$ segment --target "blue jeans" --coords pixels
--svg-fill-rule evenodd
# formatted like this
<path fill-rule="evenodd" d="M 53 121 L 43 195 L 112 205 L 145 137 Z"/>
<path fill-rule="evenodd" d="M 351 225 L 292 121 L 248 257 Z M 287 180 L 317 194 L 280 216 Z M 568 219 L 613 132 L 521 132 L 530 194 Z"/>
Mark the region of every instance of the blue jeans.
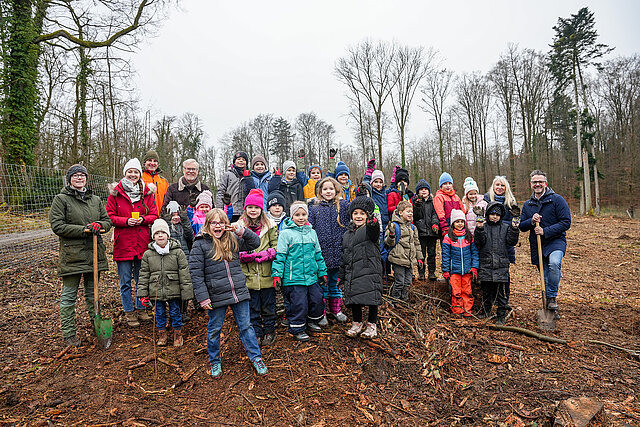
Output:
<path fill-rule="evenodd" d="M 134 258 L 133 260 L 121 261 L 116 261 L 118 273 L 120 280 L 120 292 L 122 305 L 125 312 L 130 312 L 134 310 L 134 305 L 132 299 L 132 276 L 136 284 L 136 291 L 133 296 L 135 303 L 135 309 L 142 310 L 145 308 L 139 301 L 137 298 L 137 286 L 139 275 L 139 271 L 141 267 L 141 259 Z"/>
<path fill-rule="evenodd" d="M 558 292 L 559 284 L 561 277 L 561 263 L 565 252 L 557 250 L 550 253 L 548 257 L 543 257 L 543 261 L 545 284 L 545 293 L 547 298 L 555 298 Z"/>
<path fill-rule="evenodd" d="M 239 330 L 239 336 L 247 355 L 252 362 L 261 357 L 261 353 L 254 330 L 251 325 L 250 320 L 250 308 L 249 299 L 238 303 L 227 306 L 218 307 L 208 311 L 209 317 L 207 335 L 207 346 L 210 364 L 221 363 L 220 350 L 220 332 L 223 326 L 225 316 L 228 306 L 232 309 L 234 318 Z"/>
<path fill-rule="evenodd" d="M 276 292 L 275 288 L 264 288 L 259 290 L 249 289 L 250 297 L 250 316 L 252 326 L 257 337 L 262 337 L 266 334 L 271 334 L 275 332 L 276 314 Z"/>
<path fill-rule="evenodd" d="M 339 267 L 334 269 L 327 269 L 327 285 L 321 286 L 323 293 L 325 299 L 332 298 L 342 298 L 343 296 L 342 290 L 337 286 L 339 271 Z"/>
<path fill-rule="evenodd" d="M 181 301 L 180 299 L 172 299 L 168 301 L 156 301 L 156 326 L 158 330 L 165 330 L 167 321 L 167 303 L 170 310 L 168 310 L 171 320 L 171 325 L 174 330 L 180 330 L 182 326 Z"/>

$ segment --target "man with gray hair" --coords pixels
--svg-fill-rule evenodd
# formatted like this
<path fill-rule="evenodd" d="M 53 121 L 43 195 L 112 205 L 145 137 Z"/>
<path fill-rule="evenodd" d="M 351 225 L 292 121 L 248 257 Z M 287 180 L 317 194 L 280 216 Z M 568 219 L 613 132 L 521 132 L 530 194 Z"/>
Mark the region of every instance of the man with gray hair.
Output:
<path fill-rule="evenodd" d="M 183 162 L 183 175 L 177 182 L 170 185 L 167 190 L 163 203 L 161 215 L 165 213 L 165 209 L 169 202 L 176 201 L 184 210 L 189 206 L 195 207 L 197 198 L 200 193 L 205 190 L 209 190 L 208 186 L 200 181 L 198 177 L 199 169 L 199 163 L 194 159 L 190 158 Z"/>

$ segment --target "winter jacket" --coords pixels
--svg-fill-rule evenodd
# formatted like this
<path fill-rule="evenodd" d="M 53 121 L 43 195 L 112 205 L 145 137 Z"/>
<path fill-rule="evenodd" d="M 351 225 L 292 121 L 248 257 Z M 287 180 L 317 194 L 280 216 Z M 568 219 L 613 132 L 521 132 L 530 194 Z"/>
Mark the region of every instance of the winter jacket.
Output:
<path fill-rule="evenodd" d="M 314 179 L 309 178 L 303 188 L 303 192 L 305 199 L 309 200 L 315 197 L 316 197 L 316 186 L 319 181 Z"/>
<path fill-rule="evenodd" d="M 357 228 L 351 222 L 342 238 L 342 262 L 339 272 L 339 277 L 344 287 L 345 305 L 355 304 L 360 305 L 381 305 L 383 288 L 382 283 L 382 269 L 380 248 L 378 242 L 380 231 L 380 224 L 377 220 L 374 225 L 367 225 Z"/>
<path fill-rule="evenodd" d="M 192 245 L 194 237 L 194 233 L 190 222 L 186 212 L 180 210 L 180 223 L 174 225 L 171 221 L 171 214 L 165 214 L 164 218 L 169 226 L 170 232 L 170 237 L 180 242 L 182 249 L 188 256 Z"/>
<path fill-rule="evenodd" d="M 182 176 L 177 183 L 170 184 L 165 195 L 162 210 L 163 212 L 170 201 L 174 200 L 179 204 L 181 208 L 186 210 L 187 206 L 195 206 L 197 197 L 203 190 L 209 190 L 209 187 L 198 179 L 194 184 L 188 184 Z"/>
<path fill-rule="evenodd" d="M 272 277 L 282 277 L 282 286 L 289 286 L 295 285 L 302 286 L 310 286 L 316 283 L 319 277 L 327 275 L 327 268 L 322 255 L 322 251 L 315 230 L 308 224 L 298 227 L 291 218 L 286 218 L 282 229 L 278 237 L 277 252 L 276 258 L 272 264 Z"/>
<path fill-rule="evenodd" d="M 509 225 L 510 225 L 513 218 L 513 215 L 509 211 L 509 207 L 505 205 L 505 214 L 503 218 L 503 222 Z M 501 196 L 495 195 L 494 198 L 496 202 L 501 202 L 504 206 L 505 200 L 505 196 Z M 483 199 L 487 204 L 491 202 L 490 194 L 487 192 L 486 194 L 485 192 Z"/>
<path fill-rule="evenodd" d="M 477 215 L 473 211 L 473 207 L 480 207 L 486 209 L 488 202 L 482 199 L 476 201 L 476 203 L 467 210 L 466 215 L 466 224 L 469 231 L 473 234 L 476 228 L 476 221 Z"/>
<path fill-rule="evenodd" d="M 189 258 L 189 267 L 196 300 L 200 302 L 210 299 L 213 308 L 219 308 L 250 299 L 246 283 L 246 279 L 242 271 L 238 254 L 234 252 L 232 261 L 222 260 L 213 261 L 212 257 L 214 249 L 213 244 L 213 237 L 206 233 L 196 236 Z M 238 239 L 236 235 L 231 232 L 231 238 L 237 239 L 239 251 L 252 251 L 260 245 L 260 238 L 253 232 L 246 227 L 242 237 Z"/>
<path fill-rule="evenodd" d="M 385 231 L 385 244 L 391 248 L 389 252 L 388 259 L 391 263 L 410 268 L 414 265 L 417 260 L 423 260 L 423 257 L 419 241 L 418 232 L 410 222 L 406 222 L 397 212 L 394 212 L 390 224 Z M 395 230 L 395 226 L 391 223 L 396 221 L 400 227 L 400 237 L 390 235 L 390 230 Z"/>
<path fill-rule="evenodd" d="M 444 238 L 442 244 L 442 271 L 452 274 L 458 274 L 463 275 L 469 273 L 472 267 L 478 269 L 479 265 L 479 259 L 478 250 L 474 242 L 469 243 L 466 239 L 464 235 L 453 239 L 447 234 Z"/>
<path fill-rule="evenodd" d="M 85 190 L 84 196 L 69 186 L 62 189 L 60 193 L 54 197 L 49 214 L 49 220 L 52 230 L 60 239 L 59 275 L 63 276 L 93 272 L 93 237 L 91 233 L 85 233 L 86 225 L 97 221 L 106 232 L 113 225 L 99 196 L 93 195 L 90 189 Z M 109 269 L 105 252 L 105 247 L 101 236 L 98 236 L 98 271 L 105 271 Z"/>
<path fill-rule="evenodd" d="M 387 199 L 387 204 L 389 216 L 392 216 L 396 209 L 398 204 L 403 200 L 410 201 L 413 196 L 413 192 L 407 188 L 404 193 L 401 193 L 395 184 L 392 184 L 389 189 Z"/>
<path fill-rule="evenodd" d="M 240 184 L 241 183 L 242 175 L 238 173 L 237 169 L 232 165 L 228 170 L 224 172 L 218 185 L 218 189 L 215 201 L 215 207 L 223 209 L 224 207 L 223 198 L 224 194 L 229 194 L 231 197 L 231 205 L 233 206 L 233 210 L 239 215 L 244 209 L 244 190 Z"/>
<path fill-rule="evenodd" d="M 206 220 L 206 213 L 203 211 L 198 211 L 192 207 L 187 207 L 187 216 L 193 231 L 194 236 L 197 236 L 201 231 L 203 227 Z"/>
<path fill-rule="evenodd" d="M 383 229 L 386 227 L 389 221 L 390 217 L 388 205 L 388 195 L 389 191 L 385 185 L 381 190 L 377 190 L 372 187 L 371 197 L 380 210 L 381 220 L 382 221 L 381 225 Z M 371 175 L 366 173 L 362 181 L 370 185 L 371 181 Z"/>
<path fill-rule="evenodd" d="M 281 191 L 285 199 L 284 211 L 289 215 L 289 208 L 294 201 L 305 201 L 302 184 L 295 178 L 289 182 L 285 181 L 281 175 L 274 175 L 269 184 L 269 192 L 277 190 Z"/>
<path fill-rule="evenodd" d="M 434 198 L 433 203 L 440 222 L 440 228 L 442 235 L 446 234 L 450 226 L 449 221 L 450 215 L 452 210 L 455 209 L 461 210 L 466 213 L 466 210 L 460 198 L 455 193 L 453 190 L 447 194 L 441 189 L 439 189 Z"/>
<path fill-rule="evenodd" d="M 352 183 L 350 179 L 349 179 L 346 188 L 341 185 L 342 193 L 341 192 L 342 197 L 345 201 L 349 202 L 353 201 L 356 196 L 355 191 L 356 193 L 356 185 Z"/>
<path fill-rule="evenodd" d="M 143 191 L 144 197 L 133 204 L 124 190 L 120 181 L 114 187 L 110 186 L 110 193 L 107 202 L 106 210 L 115 228 L 114 237 L 113 259 L 116 261 L 124 261 L 131 260 L 135 258 L 141 259 L 151 240 L 150 228 L 154 221 L 159 217 L 155 203 L 155 197 L 145 183 Z M 142 224 L 132 227 L 127 225 L 127 220 L 132 217 L 132 212 L 139 212 L 140 216 L 143 220 Z"/>
<path fill-rule="evenodd" d="M 274 287 L 272 275 L 272 262 L 275 256 L 261 263 L 256 262 L 244 263 L 241 264 L 243 274 L 246 276 L 246 285 L 248 289 L 257 290 Z M 258 235 L 260 239 L 260 245 L 252 252 L 259 253 L 265 253 L 270 248 L 274 249 L 274 254 L 277 247 L 278 238 L 276 225 L 271 219 L 268 227 L 262 226 Z"/>
<path fill-rule="evenodd" d="M 554 251 L 559 250 L 566 253 L 566 231 L 571 227 L 571 214 L 569 206 L 563 197 L 555 193 L 551 188 L 547 187 L 544 194 L 538 200 L 533 193 L 531 198 L 524 203 L 521 214 L 520 230 L 524 232 L 530 231 L 529 237 L 531 252 L 531 263 L 538 266 L 537 238 L 534 230 L 535 226 L 531 220 L 534 213 L 539 213 L 542 217 L 540 225 L 543 229 L 544 233 L 541 238 L 543 257 L 549 256 Z"/>
<path fill-rule="evenodd" d="M 249 193 L 251 189 L 258 189 L 262 190 L 264 197 L 264 204 L 263 209 L 265 209 L 266 211 L 268 198 L 266 197 L 269 193 L 269 184 L 271 180 L 272 176 L 271 172 L 265 171 L 261 177 L 255 171 L 251 171 L 249 176 L 243 176 L 241 180 L 241 186 L 243 190 L 243 197 L 242 202 L 244 205 L 244 199 Z M 244 207 L 242 205 L 242 210 Z"/>
<path fill-rule="evenodd" d="M 416 194 L 413 199 L 414 224 L 418 230 L 419 237 L 439 237 L 439 233 L 434 232 L 432 228 L 434 224 L 439 226 L 439 220 L 433 204 L 433 199 L 431 195 L 426 199 L 419 199 Z"/>
<path fill-rule="evenodd" d="M 159 175 L 162 171 L 158 169 L 153 173 L 145 170 L 142 175 L 143 181 L 148 184 L 153 184 L 156 188 L 155 192 L 155 196 L 156 206 L 159 211 L 159 216 L 164 212 L 160 212 L 163 206 L 164 198 L 168 189 L 169 185 L 168 181 L 163 177 Z"/>
<path fill-rule="evenodd" d="M 168 243 L 169 247 L 169 253 L 165 255 L 161 255 L 153 248 L 153 242 L 148 244 L 148 250 L 143 254 L 141 265 L 137 290 L 137 298 L 146 297 L 153 301 L 167 301 L 175 299 L 189 300 L 193 298 L 193 288 L 189 271 L 189 267 L 185 253 L 182 251 L 180 243 L 174 239 L 169 239 Z"/>
<path fill-rule="evenodd" d="M 335 203 L 324 201 L 317 201 L 311 205 L 309 212 L 309 222 L 316 232 L 322 251 L 322 255 L 328 269 L 334 269 L 340 266 L 342 258 L 342 238 L 347 226 L 349 223 L 349 203 L 344 200 L 339 200 L 340 214 L 340 225 L 338 222 L 338 213 Z"/>
<path fill-rule="evenodd" d="M 496 223 L 492 222 L 487 219 L 482 228 L 476 226 L 474 234 L 474 241 L 479 253 L 479 264 L 478 277 L 480 281 L 498 282 L 505 283 L 510 281 L 509 269 L 510 265 L 509 258 L 509 247 L 513 247 L 517 244 L 519 237 L 519 229 L 510 225 L 505 224 L 502 220 L 506 211 L 505 207 L 499 202 L 491 202 L 487 207 L 500 206 L 500 220 Z"/>

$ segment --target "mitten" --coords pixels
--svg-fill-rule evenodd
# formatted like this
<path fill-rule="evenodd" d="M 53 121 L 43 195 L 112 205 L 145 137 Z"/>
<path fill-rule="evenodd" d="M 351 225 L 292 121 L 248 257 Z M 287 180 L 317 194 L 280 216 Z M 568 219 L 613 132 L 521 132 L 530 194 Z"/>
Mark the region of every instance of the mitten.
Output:
<path fill-rule="evenodd" d="M 231 203 L 231 195 L 227 193 L 225 193 L 224 195 L 223 193 L 222 200 L 224 205 L 230 205 Z"/>
<path fill-rule="evenodd" d="M 152 306 L 148 297 L 142 297 L 138 299 L 140 302 L 145 308 L 150 309 L 152 308 Z"/>
<path fill-rule="evenodd" d="M 513 205 L 510 209 L 509 207 L 509 212 L 511 213 L 514 218 L 519 218 L 521 214 L 521 210 L 518 205 Z"/>
<path fill-rule="evenodd" d="M 244 264 L 250 263 L 256 261 L 257 255 L 255 252 L 249 252 L 243 251 L 239 253 L 239 256 L 241 263 L 246 263 Z"/>
<path fill-rule="evenodd" d="M 275 168 L 274 171 L 274 175 L 277 176 L 281 176 L 281 171 L 277 168 Z"/>
<path fill-rule="evenodd" d="M 484 208 L 480 206 L 474 206 L 473 209 L 474 214 L 476 214 L 476 222 L 480 224 L 484 223 L 485 221 L 485 208 Z"/>
<path fill-rule="evenodd" d="M 322 276 L 320 276 L 318 282 L 320 286 L 325 286 L 327 283 L 327 279 L 328 279 L 326 275 Z"/>
<path fill-rule="evenodd" d="M 89 224 L 88 223 L 87 227 L 93 234 L 98 235 L 100 234 L 100 231 L 102 227 L 100 223 L 96 222 L 93 222 Z"/>
<path fill-rule="evenodd" d="M 424 261 L 422 260 L 418 260 L 418 264 L 419 268 L 422 268 L 424 264 Z"/>
<path fill-rule="evenodd" d="M 375 215 L 368 215 L 366 223 L 367 226 L 375 226 L 377 223 L 377 217 L 376 219 Z"/>
<path fill-rule="evenodd" d="M 474 278 L 477 278 L 478 277 L 478 273 L 476 268 L 471 268 L 470 271 Z"/>
<path fill-rule="evenodd" d="M 375 169 L 376 164 L 376 160 L 373 158 L 368 161 L 367 166 L 366 175 L 371 175 Z"/>
<path fill-rule="evenodd" d="M 261 263 L 275 259 L 276 254 L 276 250 L 273 248 L 268 248 L 268 249 L 261 251 L 257 253 L 255 258 L 255 262 L 260 263 Z"/>
<path fill-rule="evenodd" d="M 396 165 L 393 170 L 391 180 L 391 184 L 395 183 L 395 178 L 397 170 L 401 167 L 398 165 Z"/>
<path fill-rule="evenodd" d="M 304 158 L 305 156 L 305 151 L 304 149 L 300 149 L 298 152 L 298 157 L 300 158 Z"/>
<path fill-rule="evenodd" d="M 329 155 L 331 159 L 335 158 L 335 156 L 337 152 L 338 151 L 334 148 L 330 148 L 329 153 Z"/>
<path fill-rule="evenodd" d="M 250 176 L 250 172 L 249 169 L 245 168 L 243 174 L 244 177 L 248 177 Z"/>
<path fill-rule="evenodd" d="M 437 224 L 433 224 L 432 227 L 432 231 L 437 234 L 439 231 L 439 225 Z"/>

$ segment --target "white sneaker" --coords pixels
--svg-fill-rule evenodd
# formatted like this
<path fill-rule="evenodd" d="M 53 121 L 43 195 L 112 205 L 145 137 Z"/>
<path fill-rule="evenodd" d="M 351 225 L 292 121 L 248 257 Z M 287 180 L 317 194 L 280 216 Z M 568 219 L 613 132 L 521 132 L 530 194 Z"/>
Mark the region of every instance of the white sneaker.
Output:
<path fill-rule="evenodd" d="M 350 329 L 346 331 L 346 335 L 349 337 L 355 337 L 359 335 L 362 331 L 364 326 L 362 322 L 352 322 L 352 325 Z"/>
<path fill-rule="evenodd" d="M 375 323 L 371 323 L 367 322 L 365 331 L 360 334 L 361 338 L 367 339 L 371 339 L 377 336 L 377 327 Z"/>

